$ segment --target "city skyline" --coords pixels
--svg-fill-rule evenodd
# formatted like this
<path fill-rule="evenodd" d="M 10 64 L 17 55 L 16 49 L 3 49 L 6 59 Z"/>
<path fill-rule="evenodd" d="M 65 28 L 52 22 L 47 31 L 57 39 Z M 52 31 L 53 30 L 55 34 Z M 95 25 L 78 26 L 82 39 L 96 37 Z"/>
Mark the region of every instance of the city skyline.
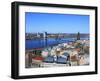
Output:
<path fill-rule="evenodd" d="M 25 15 L 26 33 L 34 33 L 39 32 L 43 33 L 41 32 L 56 33 L 78 33 L 76 32 L 85 33 L 89 33 L 89 16 L 87 15 L 82 15 L 66 14 L 59 14 L 43 13 L 38 13 L 26 12 Z"/>

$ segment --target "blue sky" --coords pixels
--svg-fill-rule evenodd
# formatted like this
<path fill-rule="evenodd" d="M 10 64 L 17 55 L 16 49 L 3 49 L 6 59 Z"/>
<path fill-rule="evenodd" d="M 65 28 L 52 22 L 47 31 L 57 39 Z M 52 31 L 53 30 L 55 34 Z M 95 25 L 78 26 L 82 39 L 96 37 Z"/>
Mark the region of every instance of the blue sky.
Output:
<path fill-rule="evenodd" d="M 26 12 L 25 15 L 26 29 L 26 33 L 30 33 L 43 32 L 45 31 L 49 33 L 78 33 L 76 32 L 85 33 L 89 33 L 89 16 L 87 15 L 81 15 L 65 14 L 58 14 L 42 13 L 36 13 Z"/>

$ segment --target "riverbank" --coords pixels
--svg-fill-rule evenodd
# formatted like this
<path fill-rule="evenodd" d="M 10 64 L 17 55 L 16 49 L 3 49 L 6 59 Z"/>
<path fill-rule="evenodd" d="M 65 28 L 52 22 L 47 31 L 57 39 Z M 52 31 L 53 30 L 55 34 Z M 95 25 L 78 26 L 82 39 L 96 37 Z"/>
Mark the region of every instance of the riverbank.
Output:
<path fill-rule="evenodd" d="M 40 48 L 36 49 L 26 50 L 26 54 L 25 54 L 27 58 L 26 59 L 25 58 L 26 64 L 27 69 L 29 67 L 49 67 L 53 66 L 52 64 L 56 63 L 57 64 L 61 64 L 59 65 L 64 64 L 61 66 L 65 65 L 63 66 L 76 66 L 85 65 L 89 65 L 89 40 L 76 40 L 78 41 L 71 42 L 67 42 L 55 45 L 56 46 L 49 46 L 44 48 Z M 43 60 L 39 60 L 35 58 L 38 57 L 42 59 Z M 50 66 L 49 65 L 50 63 Z"/>

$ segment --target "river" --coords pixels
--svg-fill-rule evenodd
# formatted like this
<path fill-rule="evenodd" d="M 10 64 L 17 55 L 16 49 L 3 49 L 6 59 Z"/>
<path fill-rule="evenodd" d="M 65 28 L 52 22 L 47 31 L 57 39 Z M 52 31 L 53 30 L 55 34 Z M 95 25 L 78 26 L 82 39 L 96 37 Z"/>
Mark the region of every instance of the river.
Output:
<path fill-rule="evenodd" d="M 68 38 L 58 39 L 50 38 L 46 40 L 42 39 L 34 40 L 26 40 L 25 43 L 25 48 L 26 50 L 30 49 L 41 48 L 48 46 L 51 46 L 56 45 L 62 43 L 75 41 L 75 38 Z M 84 39 L 87 40 L 87 38 L 81 38 L 82 41 Z"/>

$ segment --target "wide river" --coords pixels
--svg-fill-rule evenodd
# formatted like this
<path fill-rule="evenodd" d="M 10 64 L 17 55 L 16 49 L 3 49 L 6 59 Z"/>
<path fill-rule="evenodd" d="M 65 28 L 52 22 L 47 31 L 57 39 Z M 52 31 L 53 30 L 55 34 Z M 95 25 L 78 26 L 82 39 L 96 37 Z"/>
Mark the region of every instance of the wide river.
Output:
<path fill-rule="evenodd" d="M 57 39 L 50 38 L 46 40 L 42 39 L 38 40 L 40 39 L 36 40 L 26 40 L 25 43 L 25 48 L 26 50 L 30 49 L 39 48 L 43 48 L 43 47 L 56 45 L 62 43 L 75 41 L 75 38 L 66 38 L 55 40 Z M 80 39 L 85 39 L 86 40 L 88 38 L 82 38 Z"/>

